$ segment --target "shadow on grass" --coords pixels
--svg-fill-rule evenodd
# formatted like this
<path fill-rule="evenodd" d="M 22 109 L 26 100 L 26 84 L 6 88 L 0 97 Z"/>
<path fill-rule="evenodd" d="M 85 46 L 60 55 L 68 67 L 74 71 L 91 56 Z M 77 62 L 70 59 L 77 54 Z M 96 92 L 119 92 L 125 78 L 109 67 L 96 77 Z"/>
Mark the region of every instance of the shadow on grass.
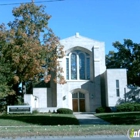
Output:
<path fill-rule="evenodd" d="M 7 124 L 10 119 L 11 123 L 9 125 L 11 125 L 12 124 L 12 120 L 17 121 L 17 124 L 14 121 L 14 125 L 21 125 L 20 124 L 20 122 L 29 123 L 27 124 L 42 125 L 78 125 L 79 123 L 79 122 L 76 118 L 69 116 L 71 117 L 66 116 L 52 115 L 48 116 L 50 115 L 7 115 L 3 116 L 0 116 L 0 121 L 1 119 L 5 121 L 5 125 L 7 125 L 9 124 Z"/>
<path fill-rule="evenodd" d="M 113 114 L 109 113 L 107 116 L 106 114 L 104 115 L 105 114 L 97 115 L 97 116 L 102 119 L 111 123 L 111 124 L 126 125 L 140 125 L 140 113 L 126 113 L 122 114 L 124 113 L 116 114 L 115 113 Z"/>

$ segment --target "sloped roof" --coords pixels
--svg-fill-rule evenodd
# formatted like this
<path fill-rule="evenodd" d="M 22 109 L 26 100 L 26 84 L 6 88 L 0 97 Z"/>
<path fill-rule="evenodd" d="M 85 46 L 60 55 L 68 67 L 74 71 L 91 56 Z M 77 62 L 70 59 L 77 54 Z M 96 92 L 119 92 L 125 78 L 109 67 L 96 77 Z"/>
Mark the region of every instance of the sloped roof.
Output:
<path fill-rule="evenodd" d="M 76 35 L 60 40 L 60 43 L 64 46 L 66 50 L 72 47 L 79 46 L 89 49 L 91 52 L 92 47 L 95 46 L 99 46 L 97 47 L 102 46 L 104 46 L 104 42 L 100 42 L 86 37 L 79 35 L 79 33 L 74 34 Z"/>
<path fill-rule="evenodd" d="M 69 41 L 74 40 L 72 41 L 77 41 L 81 42 L 81 41 L 83 42 L 87 41 L 85 42 L 93 42 L 91 43 L 95 42 L 99 42 L 99 41 L 91 39 L 92 38 L 89 38 L 82 36 L 78 33 L 74 34 L 76 35 L 60 40 L 61 41 L 63 42 L 64 41 Z"/>

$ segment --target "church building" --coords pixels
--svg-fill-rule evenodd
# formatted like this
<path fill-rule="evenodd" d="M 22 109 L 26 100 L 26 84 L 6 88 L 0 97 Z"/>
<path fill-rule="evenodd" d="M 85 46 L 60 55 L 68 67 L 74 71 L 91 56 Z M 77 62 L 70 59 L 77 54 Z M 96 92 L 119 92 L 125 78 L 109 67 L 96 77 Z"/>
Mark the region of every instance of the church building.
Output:
<path fill-rule="evenodd" d="M 32 106 L 33 109 L 36 109 L 41 112 L 55 111 L 59 108 L 67 108 L 71 109 L 75 112 L 94 112 L 96 108 L 103 106 L 113 107 L 117 104 L 119 99 L 123 99 L 125 93 L 127 89 L 127 74 L 126 69 L 106 69 L 105 60 L 105 43 L 81 36 L 78 32 L 73 36 L 69 37 L 65 39 L 60 40 L 60 43 L 64 46 L 65 56 L 61 59 L 57 60 L 60 62 L 60 66 L 63 67 L 64 72 L 63 75 L 65 77 L 67 84 L 58 84 L 50 83 L 50 88 L 33 88 L 33 94 L 24 94 L 24 102 Z"/>

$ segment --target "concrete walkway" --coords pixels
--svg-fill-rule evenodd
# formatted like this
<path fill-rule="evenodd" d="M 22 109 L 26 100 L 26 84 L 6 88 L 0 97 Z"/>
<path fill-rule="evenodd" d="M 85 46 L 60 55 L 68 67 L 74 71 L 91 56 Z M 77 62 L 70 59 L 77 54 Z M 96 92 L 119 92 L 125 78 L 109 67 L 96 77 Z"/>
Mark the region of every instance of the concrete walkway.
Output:
<path fill-rule="evenodd" d="M 85 113 L 81 112 L 74 112 L 75 117 L 79 120 L 80 125 L 89 125 L 89 124 L 93 125 L 97 125 L 97 124 L 101 125 L 105 125 L 110 124 L 110 123 L 103 120 L 95 116 L 94 117 L 94 113 L 89 113 L 83 112 Z"/>

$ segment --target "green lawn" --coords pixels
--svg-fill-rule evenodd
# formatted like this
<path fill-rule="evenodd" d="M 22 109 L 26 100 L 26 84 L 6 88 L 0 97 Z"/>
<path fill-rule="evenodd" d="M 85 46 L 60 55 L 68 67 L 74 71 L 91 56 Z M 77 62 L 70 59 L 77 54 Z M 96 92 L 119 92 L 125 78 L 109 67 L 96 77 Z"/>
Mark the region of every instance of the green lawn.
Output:
<path fill-rule="evenodd" d="M 49 114 L 22 114 L 18 115 L 18 114 L 0 115 L 0 126 L 17 126 L 38 125 L 78 125 L 79 123 L 79 122 L 75 117 L 74 115 L 55 114 L 51 114 L 47 113 Z"/>
<path fill-rule="evenodd" d="M 78 124 L 78 120 L 76 119 L 74 115 L 52 114 L 47 113 L 49 114 L 22 114 L 18 115 L 14 114 L 15 115 L 0 115 L 0 137 L 12 137 L 21 136 L 19 137 L 26 136 L 70 136 L 68 135 L 76 136 L 97 135 L 126 135 L 128 130 L 128 129 L 132 128 L 136 130 L 140 129 L 139 128 L 139 125 L 128 125 L 124 125 L 124 123 L 121 125 L 76 125 Z M 118 122 L 118 120 L 115 120 L 120 117 L 124 119 L 122 120 L 126 120 L 128 119 L 135 120 L 134 117 L 139 118 L 140 113 L 123 113 L 119 114 L 112 113 L 108 114 L 96 114 L 96 116 L 100 117 L 108 121 L 113 121 L 115 118 L 114 122 Z M 139 120 L 136 121 L 139 122 Z M 133 115 L 133 119 L 132 118 Z"/>
<path fill-rule="evenodd" d="M 111 124 L 126 125 L 140 125 L 140 112 L 120 112 L 122 113 L 118 112 L 120 113 L 104 113 L 96 114 L 94 115 L 106 121 L 111 123 Z"/>
<path fill-rule="evenodd" d="M 120 125 L 66 125 L 44 126 L 38 126 L 32 125 L 30 126 L 14 126 L 8 127 L 10 126 L 4 126 L 0 127 L 0 137 L 14 137 L 18 136 L 22 137 L 31 136 L 70 136 L 68 135 L 74 136 L 78 136 L 95 135 L 126 135 L 128 130 L 128 129 L 132 128 L 136 130 L 140 129 L 138 125 L 132 126 L 134 125 L 121 125 L 121 128 Z"/>

